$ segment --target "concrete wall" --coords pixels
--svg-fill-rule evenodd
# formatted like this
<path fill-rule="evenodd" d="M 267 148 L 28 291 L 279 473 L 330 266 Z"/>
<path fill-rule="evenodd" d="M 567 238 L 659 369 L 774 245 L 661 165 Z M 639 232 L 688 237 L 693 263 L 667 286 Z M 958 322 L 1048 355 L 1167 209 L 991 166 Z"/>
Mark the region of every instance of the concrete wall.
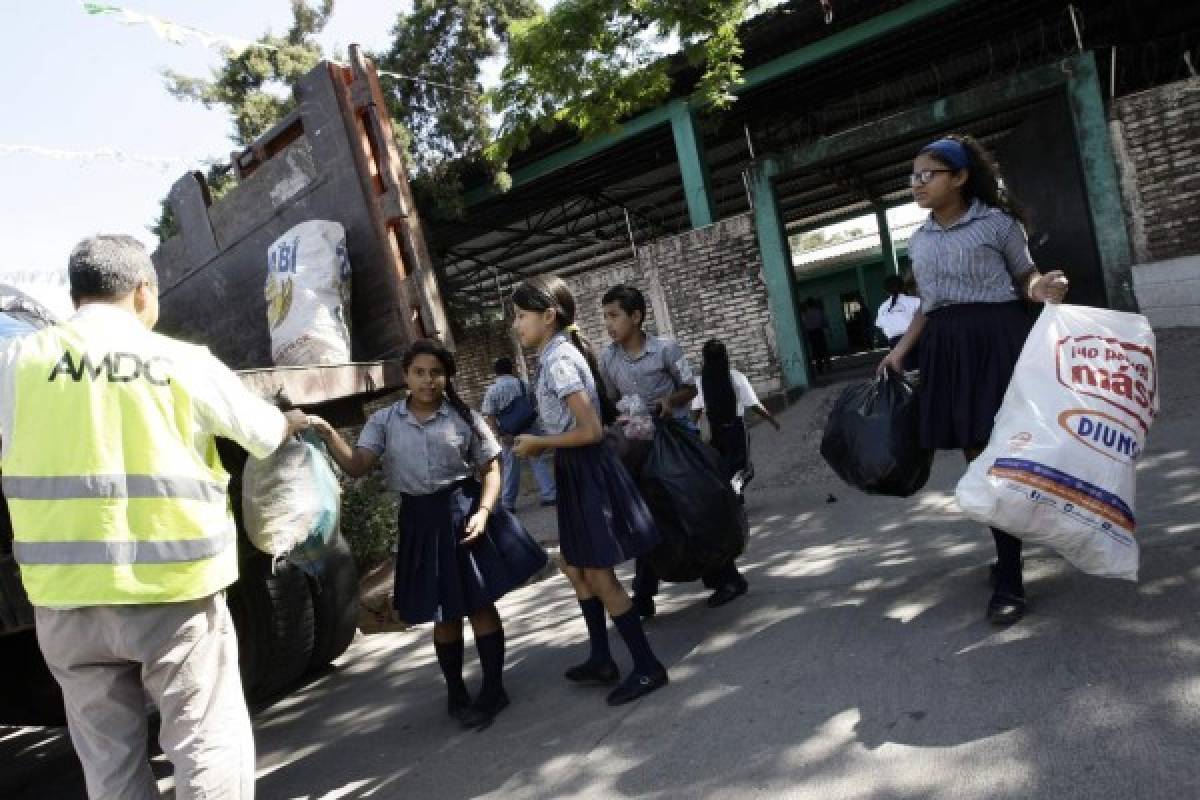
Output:
<path fill-rule="evenodd" d="M 1133 271 L 1134 284 L 1140 310 L 1155 328 L 1190 326 L 1200 326 L 1200 254 L 1175 259 L 1138 265 Z"/>

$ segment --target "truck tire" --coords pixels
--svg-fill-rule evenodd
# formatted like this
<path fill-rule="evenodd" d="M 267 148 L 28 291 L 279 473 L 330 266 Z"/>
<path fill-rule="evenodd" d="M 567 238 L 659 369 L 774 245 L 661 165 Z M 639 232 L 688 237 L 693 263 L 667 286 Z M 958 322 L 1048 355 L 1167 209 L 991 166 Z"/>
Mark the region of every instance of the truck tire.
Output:
<path fill-rule="evenodd" d="M 315 671 L 322 669 L 344 653 L 354 638 L 357 628 L 358 606 L 358 573 L 348 544 L 338 529 L 323 558 L 323 568 L 318 579 L 307 575 L 313 600 L 314 614 L 314 643 L 309 669 Z"/>
<path fill-rule="evenodd" d="M 4 678 L 0 683 L 0 725 L 49 727 L 66 725 L 66 715 L 61 689 L 51 673 L 38 646 L 35 631 L 31 629 L 0 637 L 0 664 L 4 665 Z"/>
<path fill-rule="evenodd" d="M 307 671 L 313 648 L 313 602 L 305 574 L 299 568 L 282 561 L 272 571 L 272 559 L 264 554 L 254 552 L 242 564 L 241 584 L 248 618 L 254 620 L 249 627 L 255 628 L 256 668 L 255 680 L 247 689 L 247 695 L 256 700 L 271 699 L 293 684 Z"/>
<path fill-rule="evenodd" d="M 249 701 L 259 677 L 259 663 L 258 644 L 261 637 L 260 626 L 255 615 L 251 614 L 246 597 L 246 589 L 242 579 L 231 585 L 227 593 L 227 603 L 237 635 L 240 671 L 244 694 Z"/>

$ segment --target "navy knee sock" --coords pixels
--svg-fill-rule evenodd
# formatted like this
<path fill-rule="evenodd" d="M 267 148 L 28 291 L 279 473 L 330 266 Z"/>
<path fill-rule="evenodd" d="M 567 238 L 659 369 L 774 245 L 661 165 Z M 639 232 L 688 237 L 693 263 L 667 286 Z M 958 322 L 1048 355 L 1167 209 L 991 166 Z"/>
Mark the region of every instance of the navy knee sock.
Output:
<path fill-rule="evenodd" d="M 645 635 L 639 614 L 635 608 L 631 608 L 626 612 L 612 618 L 613 622 L 629 650 L 633 660 L 634 671 L 641 674 L 651 674 L 662 669 L 662 665 L 655 656 Z"/>
<path fill-rule="evenodd" d="M 447 685 L 448 692 L 451 698 L 461 699 L 469 696 L 462 676 L 464 656 L 464 644 L 462 638 L 451 642 L 442 642 L 434 641 L 435 653 Z"/>
<path fill-rule="evenodd" d="M 997 553 L 997 568 L 998 588 L 1003 588 L 1010 591 L 1023 592 L 1022 567 L 1021 560 L 1022 544 L 1021 540 L 999 529 L 991 528 Z"/>
<path fill-rule="evenodd" d="M 502 689 L 502 679 L 505 645 L 503 628 L 492 633 L 481 636 L 476 636 L 476 646 L 479 654 L 483 679 L 479 700 L 484 701 L 494 698 Z"/>
<path fill-rule="evenodd" d="M 593 597 L 578 601 L 586 624 L 590 646 L 590 654 L 588 659 L 589 663 L 604 664 L 612 661 L 607 632 L 607 623 L 605 610 L 601 601 L 598 597 Z"/>

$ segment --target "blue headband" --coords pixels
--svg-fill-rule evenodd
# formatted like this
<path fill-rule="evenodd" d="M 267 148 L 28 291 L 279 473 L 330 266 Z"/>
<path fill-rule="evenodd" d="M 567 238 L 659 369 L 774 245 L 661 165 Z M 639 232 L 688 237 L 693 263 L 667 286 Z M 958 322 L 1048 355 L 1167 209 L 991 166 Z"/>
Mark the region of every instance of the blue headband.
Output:
<path fill-rule="evenodd" d="M 951 167 L 956 170 L 961 170 L 969 167 L 970 161 L 966 148 L 957 140 L 946 138 L 942 138 L 931 143 L 922 148 L 919 154 L 928 153 L 934 153 L 940 156 Z"/>

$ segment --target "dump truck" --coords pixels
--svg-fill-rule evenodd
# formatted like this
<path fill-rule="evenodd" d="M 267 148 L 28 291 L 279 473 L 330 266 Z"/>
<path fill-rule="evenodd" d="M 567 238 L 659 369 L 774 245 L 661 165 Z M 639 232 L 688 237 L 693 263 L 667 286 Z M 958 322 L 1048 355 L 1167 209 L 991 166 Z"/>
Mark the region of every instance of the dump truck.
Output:
<path fill-rule="evenodd" d="M 236 185 L 215 200 L 202 172 L 188 172 L 173 184 L 167 199 L 178 230 L 152 254 L 160 284 L 160 332 L 206 346 L 260 395 L 323 416 L 339 427 L 362 423 L 366 404 L 403 387 L 403 374 L 397 359 L 412 340 L 428 336 L 453 346 L 447 317 L 375 68 L 356 46 L 350 46 L 348 63 L 322 61 L 294 86 L 295 109 L 247 147 L 230 155 Z M 243 683 L 252 704 L 277 696 L 340 656 L 356 633 L 358 580 L 351 554 L 340 532 L 316 571 L 277 561 L 251 547 L 242 526 L 240 478 L 247 454 L 232 442 L 220 439 L 218 446 L 231 479 L 230 503 L 239 528 L 240 579 L 228 590 L 228 601 L 238 635 Z M 352 362 L 281 368 L 272 364 L 265 291 L 268 246 L 294 225 L 314 219 L 334 220 L 344 226 L 351 273 Z M 36 647 L 32 613 L 11 554 L 12 531 L 0 502 L 0 656 L 8 679 L 0 684 L 0 724 L 50 725 L 63 723 L 61 697 Z"/>

